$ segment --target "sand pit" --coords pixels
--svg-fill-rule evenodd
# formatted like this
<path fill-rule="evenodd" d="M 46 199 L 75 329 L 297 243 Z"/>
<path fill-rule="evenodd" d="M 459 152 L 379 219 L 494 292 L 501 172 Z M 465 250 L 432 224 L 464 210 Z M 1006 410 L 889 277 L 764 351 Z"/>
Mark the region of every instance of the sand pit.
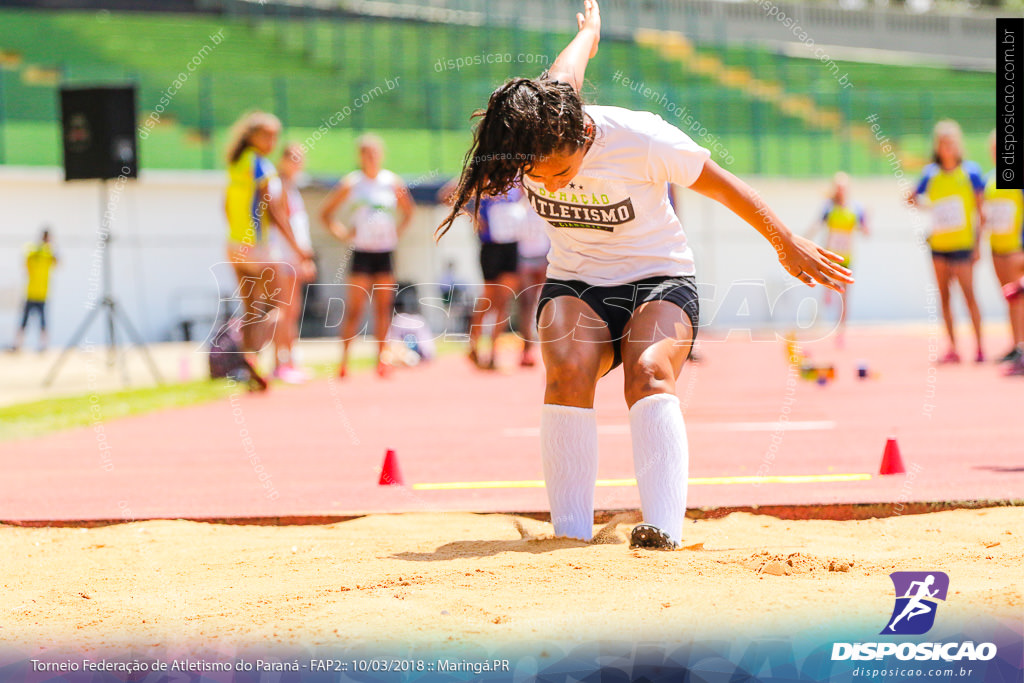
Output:
<path fill-rule="evenodd" d="M 892 608 L 891 570 L 938 570 L 948 572 L 952 584 L 943 615 L 963 620 L 983 615 L 1019 621 L 1024 615 L 1024 508 L 993 508 L 859 521 L 789 521 L 741 513 L 685 525 L 687 549 L 670 553 L 629 550 L 624 538 L 628 524 L 604 535 L 604 543 L 590 545 L 551 537 L 548 524 L 504 515 L 430 514 L 375 515 L 333 525 L 279 527 L 218 525 L 180 521 L 147 521 L 92 529 L 0 527 L 0 555 L 3 559 L 0 640 L 27 654 L 53 649 L 91 652 L 126 648 L 155 656 L 202 646 L 216 652 L 253 645 L 361 647 L 396 641 L 412 647 L 441 643 L 494 645 L 551 639 L 589 641 L 599 639 L 677 640 L 692 634 L 794 632 L 828 625 L 838 615 L 881 629 Z"/>

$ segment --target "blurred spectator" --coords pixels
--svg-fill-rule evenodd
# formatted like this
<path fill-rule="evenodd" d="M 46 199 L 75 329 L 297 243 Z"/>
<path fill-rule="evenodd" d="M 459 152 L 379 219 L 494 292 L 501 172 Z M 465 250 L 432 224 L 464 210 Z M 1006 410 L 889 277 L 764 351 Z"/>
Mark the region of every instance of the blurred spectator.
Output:
<path fill-rule="evenodd" d="M 228 257 L 238 280 L 237 298 L 242 299 L 244 308 L 241 323 L 244 350 L 252 373 L 256 374 L 255 366 L 258 354 L 271 333 L 278 345 L 284 345 L 288 327 L 280 323 L 283 317 L 281 310 L 294 296 L 294 269 L 289 265 L 274 261 L 269 242 L 271 226 L 280 231 L 285 241 L 301 258 L 302 263 L 311 262 L 312 252 L 296 243 L 281 193 L 273 193 L 274 185 L 278 182 L 275 167 L 267 158 L 276 146 L 281 127 L 280 121 L 271 114 L 256 111 L 246 114 L 233 127 L 227 150 L 228 180 L 225 202 L 225 209 L 228 226 Z"/>
<path fill-rule="evenodd" d="M 341 241 L 352 243 L 352 256 L 349 276 L 350 294 L 347 300 L 342 335 L 342 357 L 338 372 L 339 378 L 347 375 L 350 345 L 355 338 L 368 300 L 373 307 L 374 331 L 378 346 L 377 373 L 384 378 L 391 371 L 385 353 L 388 328 L 391 322 L 396 283 L 393 271 L 393 254 L 403 233 L 410 223 L 415 207 L 407 187 L 395 173 L 383 168 L 384 144 L 379 137 L 368 133 L 357 140 L 360 169 L 347 174 L 335 187 L 325 201 L 321 211 L 321 218 L 328 231 Z M 344 223 L 334 216 L 339 209 L 347 215 Z"/>
<path fill-rule="evenodd" d="M 533 347 L 537 340 L 536 321 L 536 310 L 541 289 L 546 277 L 547 255 L 550 248 L 550 241 L 545 231 L 547 223 L 529 207 L 525 214 L 518 244 L 519 264 L 519 294 L 517 298 L 518 312 L 518 330 L 523 342 L 523 347 L 520 365 L 524 367 L 533 367 L 536 361 Z"/>
<path fill-rule="evenodd" d="M 859 231 L 865 236 L 870 235 L 864 210 L 859 203 L 852 201 L 849 197 L 849 176 L 843 172 L 837 172 L 833 178 L 831 194 L 809 236 L 813 240 L 823 229 L 826 235 L 825 247 L 843 258 L 841 265 L 852 270 L 854 234 Z M 850 289 L 849 284 L 839 296 L 840 311 L 836 344 L 840 348 L 844 345 L 845 330 L 848 311 L 848 297 Z M 830 305 L 833 294 L 832 290 L 825 288 L 824 305 Z"/>
<path fill-rule="evenodd" d="M 25 266 L 27 278 L 25 298 L 21 322 L 11 351 L 17 351 L 21 348 L 30 316 L 34 314 L 38 317 L 40 328 L 38 343 L 38 351 L 44 351 L 48 344 L 46 313 L 46 305 L 49 289 L 49 282 L 52 268 L 56 266 L 58 261 L 52 248 L 50 231 L 47 227 L 41 231 L 40 242 L 27 245 L 25 251 Z"/>
<path fill-rule="evenodd" d="M 1017 189 L 998 189 L 996 185 L 996 172 L 992 171 L 986 182 L 982 214 L 983 228 L 989 232 L 990 249 L 995 273 L 1001 285 L 1005 288 L 1024 277 L 1024 191 Z M 1008 311 L 1013 342 L 1012 349 L 999 359 L 999 363 L 1010 363 L 1008 374 L 1024 374 L 1024 296 L 1008 296 Z M 989 140 L 993 161 L 996 155 L 996 135 L 994 130 Z"/>
<path fill-rule="evenodd" d="M 974 330 L 976 342 L 976 362 L 980 363 L 984 361 L 980 312 L 973 289 L 973 268 L 979 257 L 979 233 L 976 217 L 983 200 L 985 181 L 977 164 L 963 159 L 963 144 L 961 128 L 954 120 L 944 120 L 937 123 L 933 132 L 934 161 L 926 166 L 918 185 L 906 198 L 909 205 L 926 204 L 931 213 L 932 227 L 928 239 L 945 325 L 950 347 L 939 363 L 959 363 L 961 359 L 957 349 L 951 300 L 952 284 L 958 284 L 965 300 Z"/>
<path fill-rule="evenodd" d="M 289 383 L 300 383 L 309 378 L 298 366 L 294 346 L 299 337 L 299 324 L 302 311 L 305 285 L 315 279 L 316 271 L 315 264 L 291 247 L 280 231 L 273 231 L 270 240 L 274 260 L 288 264 L 295 276 L 292 295 L 281 307 L 282 318 L 278 323 L 282 328 L 282 334 L 275 336 L 275 364 L 274 377 Z M 284 209 L 288 216 L 295 242 L 308 254 L 313 252 L 307 211 L 297 184 L 297 178 L 304 168 L 305 154 L 301 144 L 287 144 L 278 165 L 279 182 L 272 183 L 272 194 L 280 194 Z"/>
<path fill-rule="evenodd" d="M 480 264 L 484 281 L 483 293 L 475 301 L 469 332 L 469 358 L 478 368 L 495 369 L 496 341 L 508 323 L 510 303 L 519 283 L 518 272 L 518 240 L 529 210 L 521 188 L 513 187 L 504 195 L 482 197 L 478 206 L 470 206 L 467 210 L 475 222 L 475 231 L 480 241 Z M 458 179 L 454 179 L 442 187 L 438 193 L 438 201 L 448 204 L 457 188 Z M 490 356 L 485 360 L 479 347 L 485 328 L 489 329 L 490 345 Z M 493 315 L 493 322 L 488 326 L 484 321 Z"/>

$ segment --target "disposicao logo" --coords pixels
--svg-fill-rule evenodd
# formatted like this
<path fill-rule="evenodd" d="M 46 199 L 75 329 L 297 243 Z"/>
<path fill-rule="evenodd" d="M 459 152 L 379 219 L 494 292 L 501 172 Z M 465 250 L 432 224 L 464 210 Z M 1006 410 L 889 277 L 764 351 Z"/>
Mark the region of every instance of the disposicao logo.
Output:
<path fill-rule="evenodd" d="M 880 635 L 899 635 L 908 636 L 925 634 L 933 627 L 939 601 L 946 601 L 949 585 L 949 576 L 942 572 L 933 571 L 929 572 L 894 572 L 890 574 L 895 590 L 895 603 L 892 613 Z M 959 642 L 892 642 L 834 643 L 831 660 L 835 661 L 846 660 L 880 660 L 893 655 L 899 660 L 936 661 L 987 661 L 995 657 L 998 648 L 992 643 L 975 643 L 971 641 Z"/>
<path fill-rule="evenodd" d="M 896 598 L 894 609 L 887 625 L 879 634 L 883 635 L 920 635 L 928 632 L 934 624 L 938 604 L 937 600 L 946 601 L 949 585 L 949 576 L 942 572 L 892 572 L 890 577 L 894 585 Z"/>

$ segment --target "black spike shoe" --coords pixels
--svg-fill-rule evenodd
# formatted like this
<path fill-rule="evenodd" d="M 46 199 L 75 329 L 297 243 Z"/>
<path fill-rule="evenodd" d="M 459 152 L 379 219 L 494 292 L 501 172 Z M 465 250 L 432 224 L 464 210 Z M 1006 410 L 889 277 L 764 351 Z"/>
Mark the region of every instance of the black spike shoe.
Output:
<path fill-rule="evenodd" d="M 680 545 L 674 541 L 664 532 L 653 525 L 645 524 L 639 524 L 632 529 L 630 543 L 630 549 L 674 550 L 678 549 Z"/>

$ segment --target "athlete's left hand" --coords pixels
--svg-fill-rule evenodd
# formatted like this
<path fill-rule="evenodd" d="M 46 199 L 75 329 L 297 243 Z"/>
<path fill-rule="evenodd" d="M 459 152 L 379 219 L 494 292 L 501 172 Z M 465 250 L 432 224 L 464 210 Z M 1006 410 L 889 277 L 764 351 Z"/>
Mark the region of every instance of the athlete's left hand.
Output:
<path fill-rule="evenodd" d="M 779 253 L 780 264 L 793 276 L 812 287 L 819 283 L 838 292 L 843 292 L 847 284 L 854 283 L 851 271 L 841 265 L 843 257 L 828 250 L 801 236 L 793 235 L 783 246 Z"/>

